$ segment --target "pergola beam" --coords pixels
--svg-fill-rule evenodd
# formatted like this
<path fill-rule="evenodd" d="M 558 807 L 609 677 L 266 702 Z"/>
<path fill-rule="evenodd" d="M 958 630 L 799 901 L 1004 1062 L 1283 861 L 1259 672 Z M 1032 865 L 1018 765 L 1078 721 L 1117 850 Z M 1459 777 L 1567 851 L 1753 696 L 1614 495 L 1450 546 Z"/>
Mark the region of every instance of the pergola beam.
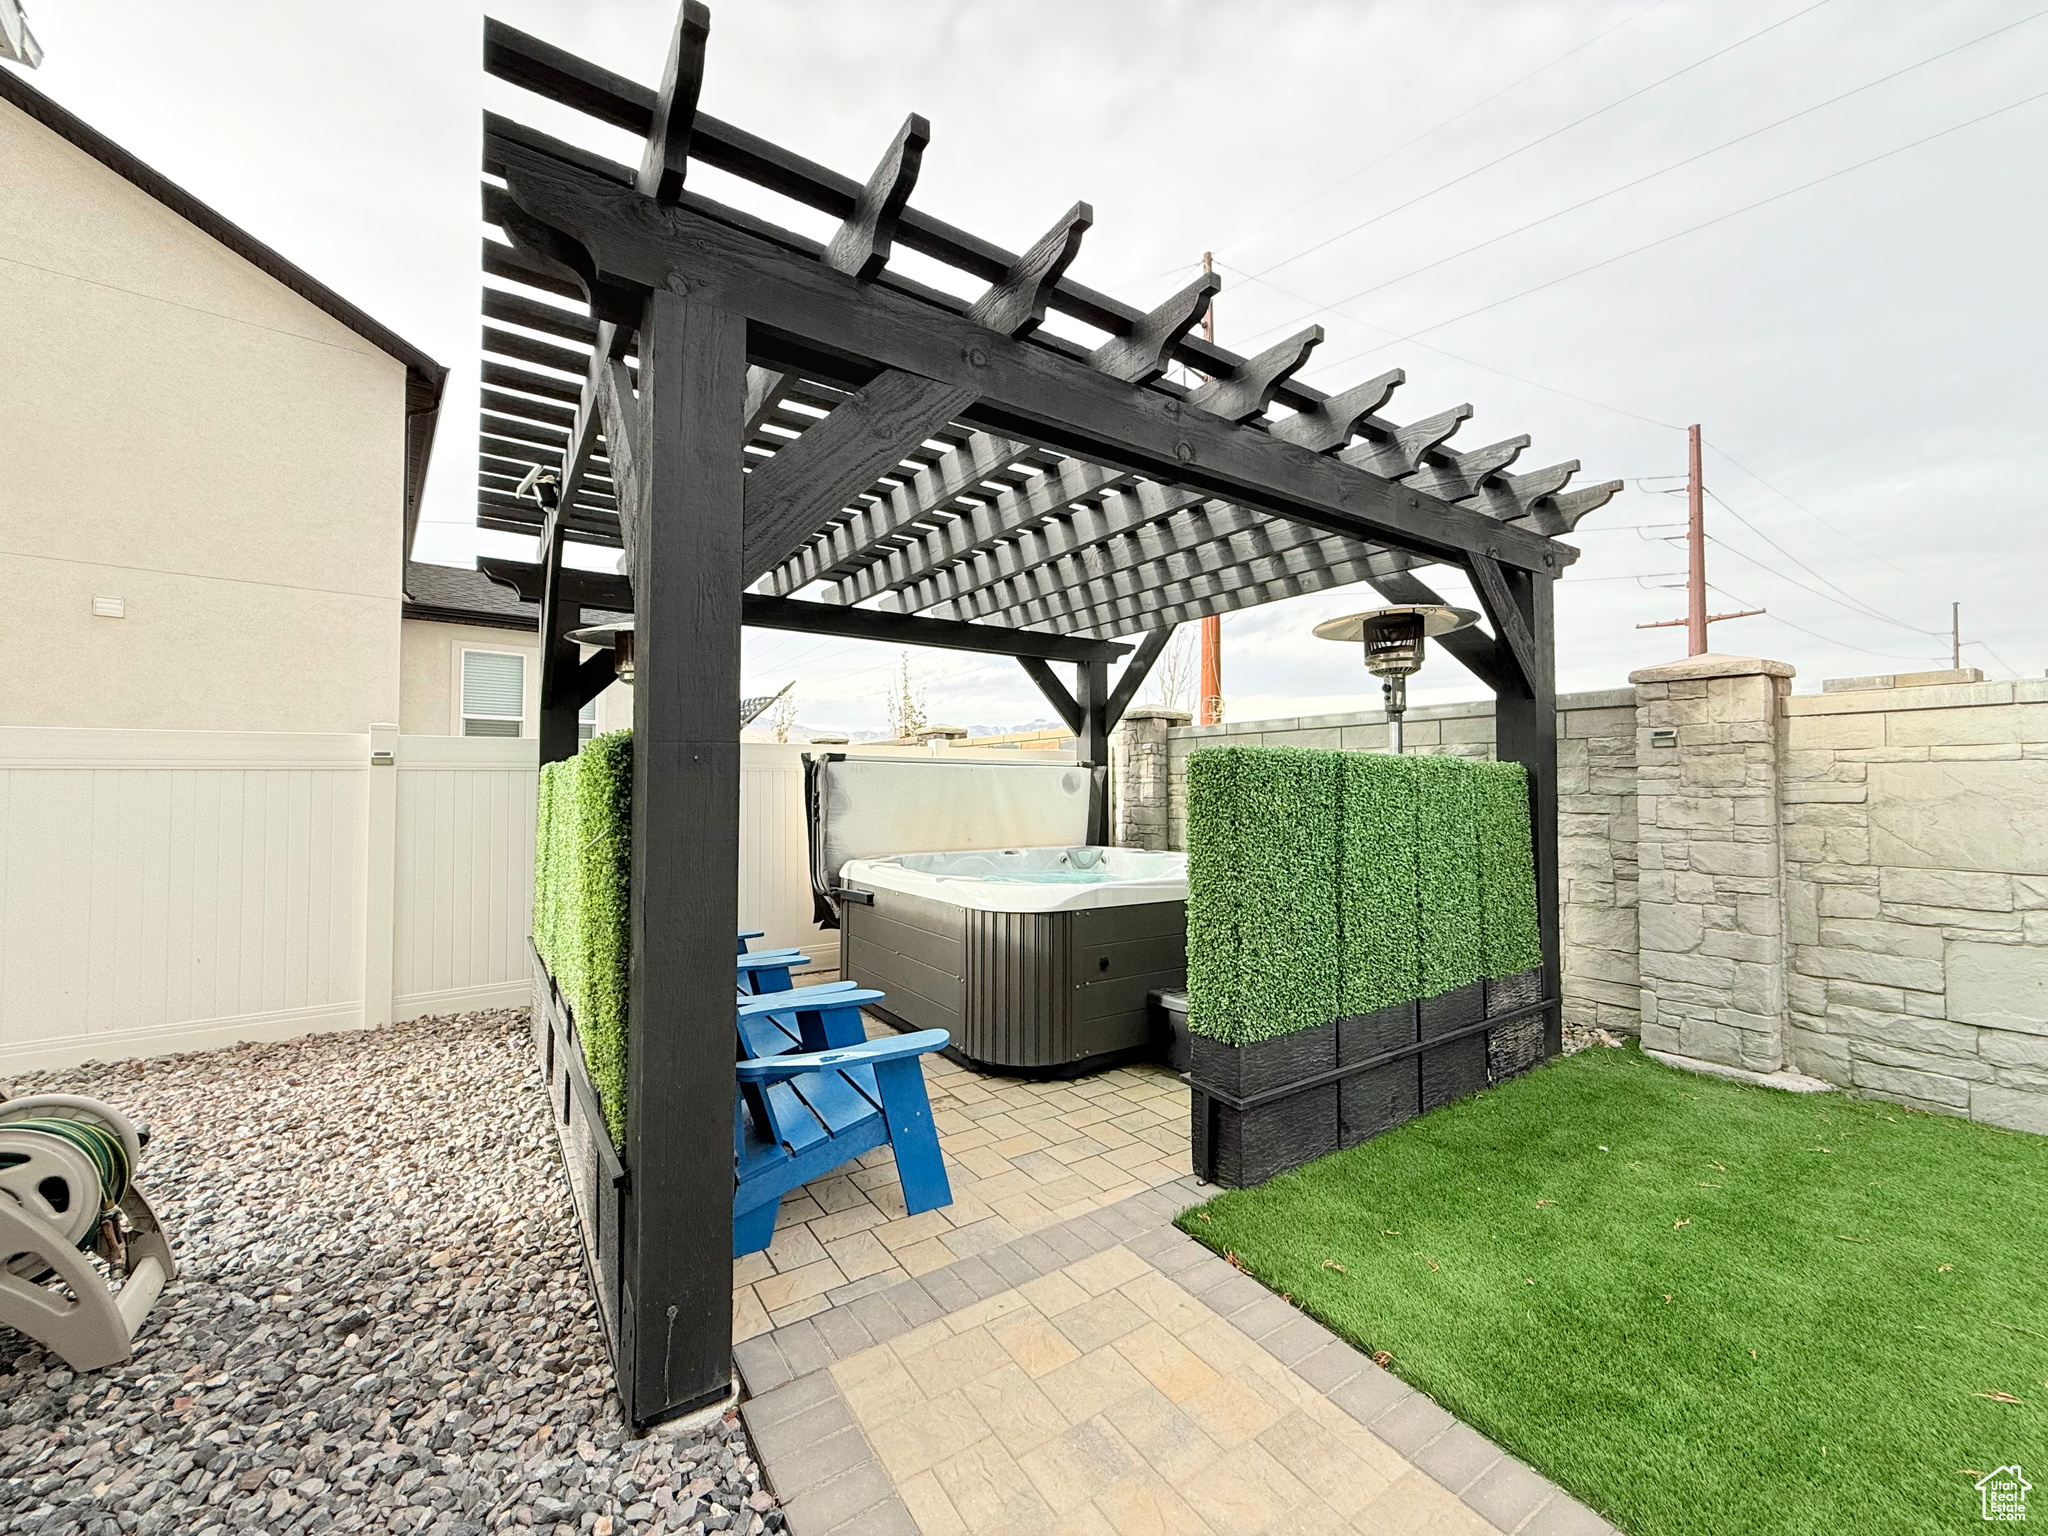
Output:
<path fill-rule="evenodd" d="M 1339 462 L 1185 406 L 1181 401 L 1124 384 L 1057 352 L 1012 339 L 881 284 L 858 284 L 812 258 L 759 239 L 687 196 L 657 228 L 638 213 L 635 195 L 523 142 L 491 140 L 486 152 L 504 173 L 510 199 L 529 216 L 583 247 L 599 281 L 623 290 L 653 291 L 679 279 L 724 307 L 748 316 L 762 352 L 779 352 L 790 322 L 800 316 L 807 337 L 792 350 L 828 368 L 834 354 L 953 385 L 980 397 L 961 417 L 990 430 L 1036 439 L 1063 451 L 1202 490 L 1333 532 L 1449 560 L 1492 544 L 1506 563 L 1550 571 L 1571 557 L 1561 547 Z"/>
<path fill-rule="evenodd" d="M 839 582 L 833 595 L 841 601 L 852 602 L 908 586 L 920 577 L 990 548 L 1088 498 L 1112 491 L 1132 477 L 1076 459 L 1066 459 L 1020 486 L 1001 493 L 990 503 L 960 510 L 949 519 L 879 557 Z"/>
<path fill-rule="evenodd" d="M 797 552 L 857 495 L 974 399 L 974 390 L 891 369 L 882 373 L 749 475 L 746 488 L 747 522 L 742 574 L 749 584 Z"/>
<path fill-rule="evenodd" d="M 484 65 L 487 72 L 639 137 L 649 132 L 656 100 L 654 90 L 490 17 L 485 18 Z M 693 129 L 692 153 L 697 159 L 841 220 L 854 214 L 863 184 L 700 111 Z M 900 244 L 988 282 L 1000 281 L 1020 259 L 996 244 L 908 206 L 902 210 L 896 239 Z M 1129 337 L 1148 321 L 1148 312 L 1061 276 L 1046 293 L 1047 307 L 1118 337 Z M 1212 378 L 1232 374 L 1246 360 L 1185 330 L 1170 348 L 1169 358 Z M 1325 392 L 1290 379 L 1279 388 L 1275 400 L 1293 410 L 1313 410 L 1329 398 Z"/>
<path fill-rule="evenodd" d="M 1131 653 L 1132 646 L 1112 641 L 911 616 L 776 597 L 768 594 L 744 593 L 740 619 L 744 626 L 895 644 L 1074 663 L 1109 662 Z M 628 613 L 634 611 L 634 590 L 627 576 L 563 567 L 567 599 L 584 606 Z M 538 601 L 543 589 L 543 566 L 496 557 L 478 557 L 477 570 L 529 601 Z"/>
<path fill-rule="evenodd" d="M 942 564 L 934 560 L 929 574 L 896 588 L 896 602 L 905 611 L 921 611 L 946 603 L 959 604 L 984 589 L 1009 586 L 1040 567 L 1072 558 L 1201 503 L 1200 495 L 1145 481 L 1104 492 L 1100 502 L 1076 504 L 1063 514 L 1031 524 L 1010 538 L 968 546 L 962 556 Z M 959 612 L 998 612 L 1005 604 L 975 602 L 959 608 Z"/>
<path fill-rule="evenodd" d="M 861 569 L 861 563 L 893 547 L 892 541 L 925 520 L 940 517 L 948 505 L 1033 452 L 1027 445 L 985 433 L 970 433 L 967 440 L 895 487 L 877 503 L 826 529 L 772 573 L 771 590 L 783 596 L 819 579 L 846 578 Z"/>

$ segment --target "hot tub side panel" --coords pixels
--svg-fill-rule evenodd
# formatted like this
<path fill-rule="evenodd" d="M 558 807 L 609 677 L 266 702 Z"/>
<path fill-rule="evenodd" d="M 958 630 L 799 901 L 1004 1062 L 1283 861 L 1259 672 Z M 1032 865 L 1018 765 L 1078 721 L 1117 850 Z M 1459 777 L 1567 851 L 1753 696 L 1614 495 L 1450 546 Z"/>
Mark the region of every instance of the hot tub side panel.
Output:
<path fill-rule="evenodd" d="M 1184 903 L 1165 902 L 1042 913 L 987 912 L 901 892 L 875 889 L 873 906 L 850 903 L 843 910 L 842 966 L 846 978 L 889 994 L 877 1012 L 908 1028 L 943 1028 L 952 1035 L 952 1053 L 975 1065 L 1024 1074 L 1063 1074 L 1165 1050 L 1147 1003 L 1150 992 L 1185 986 Z"/>
<path fill-rule="evenodd" d="M 963 1047 L 965 1003 L 965 921 L 969 914 L 957 906 L 901 892 L 874 890 L 872 906 L 848 902 L 842 909 L 842 971 L 846 979 L 889 994 L 882 1010 L 913 1029 L 947 1029 L 957 1047 Z"/>
<path fill-rule="evenodd" d="M 1074 1058 L 1086 1058 L 1146 1048 L 1164 1052 L 1167 1042 L 1160 1038 L 1148 1005 L 1149 994 L 1158 990 L 1177 990 L 1185 987 L 1185 903 L 1176 901 L 1087 909 L 1068 914 L 1074 920 L 1069 951 Z"/>
<path fill-rule="evenodd" d="M 966 912 L 965 1028 L 956 1042 L 967 1057 L 1007 1069 L 1030 1072 L 1062 1068 L 1084 1053 L 1075 1050 L 1071 951 L 1074 913 L 1014 913 L 971 910 Z"/>

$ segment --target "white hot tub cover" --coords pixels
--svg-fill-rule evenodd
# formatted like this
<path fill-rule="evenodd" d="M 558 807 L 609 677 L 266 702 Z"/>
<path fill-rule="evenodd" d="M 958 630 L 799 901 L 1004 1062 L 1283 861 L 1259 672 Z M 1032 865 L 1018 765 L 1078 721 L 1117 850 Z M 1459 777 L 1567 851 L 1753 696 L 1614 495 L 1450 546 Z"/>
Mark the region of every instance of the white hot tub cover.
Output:
<path fill-rule="evenodd" d="M 1070 764 L 1034 762 L 949 761 L 932 757 L 843 756 L 832 754 L 807 760 L 807 806 L 814 887 L 822 898 L 837 890 L 845 867 L 852 860 L 888 858 L 901 854 L 1078 845 L 1086 843 L 1093 770 Z"/>

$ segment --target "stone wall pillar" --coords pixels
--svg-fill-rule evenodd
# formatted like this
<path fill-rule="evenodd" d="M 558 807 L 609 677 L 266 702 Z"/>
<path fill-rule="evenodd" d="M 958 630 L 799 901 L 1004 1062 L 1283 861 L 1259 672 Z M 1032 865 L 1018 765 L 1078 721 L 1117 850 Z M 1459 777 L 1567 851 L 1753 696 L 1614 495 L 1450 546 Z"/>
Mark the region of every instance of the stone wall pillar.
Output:
<path fill-rule="evenodd" d="M 1168 849 L 1170 766 L 1168 732 L 1173 726 L 1188 724 L 1192 716 L 1185 712 L 1153 706 L 1135 706 L 1127 709 L 1111 741 L 1112 842 L 1117 846 L 1155 850 Z"/>
<path fill-rule="evenodd" d="M 1640 844 L 1639 926 L 1642 1036 L 1644 1047 L 1766 1074 L 1786 1067 L 1787 971 L 1778 725 L 1794 668 L 1778 661 L 1708 654 L 1631 673 L 1637 688 L 1637 783 Z"/>

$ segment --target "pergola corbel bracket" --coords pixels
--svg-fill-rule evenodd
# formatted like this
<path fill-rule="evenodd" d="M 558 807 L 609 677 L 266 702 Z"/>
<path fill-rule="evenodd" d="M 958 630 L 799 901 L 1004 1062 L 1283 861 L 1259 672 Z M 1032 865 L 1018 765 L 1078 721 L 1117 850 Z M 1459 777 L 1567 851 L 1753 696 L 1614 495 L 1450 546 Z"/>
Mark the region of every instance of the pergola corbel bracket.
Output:
<path fill-rule="evenodd" d="M 1465 564 L 1498 641 L 1502 671 L 1526 697 L 1536 697 L 1543 666 L 1528 619 L 1513 588 L 1516 578 L 1511 578 L 1489 552 L 1474 552 Z M 1517 578 L 1524 581 L 1530 579 L 1517 572 Z M 1533 579 L 1548 581 L 1547 574 Z"/>

